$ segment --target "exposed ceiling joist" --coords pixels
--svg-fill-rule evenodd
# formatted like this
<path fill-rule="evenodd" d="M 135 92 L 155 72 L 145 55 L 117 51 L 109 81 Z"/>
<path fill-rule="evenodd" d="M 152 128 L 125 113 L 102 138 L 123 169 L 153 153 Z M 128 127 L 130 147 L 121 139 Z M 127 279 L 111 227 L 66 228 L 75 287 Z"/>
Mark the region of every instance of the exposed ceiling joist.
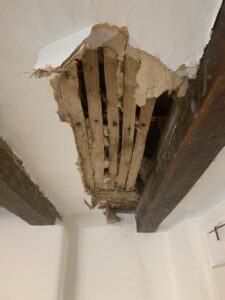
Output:
<path fill-rule="evenodd" d="M 146 183 L 143 194 L 138 206 L 136 219 L 137 221 L 137 230 L 140 232 L 152 232 L 156 231 L 159 225 L 178 204 L 193 186 L 214 159 L 219 152 L 225 145 L 225 3 L 223 3 L 215 25 L 210 43 L 206 49 L 196 79 L 191 82 L 189 89 L 185 97 L 174 103 L 173 111 L 162 138 L 157 158 L 157 163 Z"/>
<path fill-rule="evenodd" d="M 60 216 L 57 211 L 50 201 L 46 198 L 37 185 L 32 182 L 29 176 L 25 171 L 23 167 L 22 163 L 13 153 L 9 147 L 4 140 L 0 137 L 0 205 L 4 207 L 25 221 L 32 225 L 54 225 L 56 218 Z"/>

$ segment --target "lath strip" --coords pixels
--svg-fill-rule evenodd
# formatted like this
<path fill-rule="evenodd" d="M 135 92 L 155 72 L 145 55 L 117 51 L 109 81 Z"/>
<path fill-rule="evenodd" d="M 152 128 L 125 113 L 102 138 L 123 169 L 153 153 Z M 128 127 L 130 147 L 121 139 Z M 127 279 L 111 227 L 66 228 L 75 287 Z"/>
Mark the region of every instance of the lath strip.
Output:
<path fill-rule="evenodd" d="M 127 55 L 126 54 L 125 59 L 124 95 L 123 106 L 123 116 L 122 139 L 122 145 L 120 161 L 119 168 L 119 173 L 117 181 L 119 188 L 124 189 L 125 187 L 131 160 L 133 146 L 134 134 L 135 122 L 136 104 L 134 96 L 136 87 L 136 74 L 139 68 L 139 61 Z"/>
<path fill-rule="evenodd" d="M 108 48 L 104 48 L 104 63 L 105 77 L 107 98 L 108 104 L 107 108 L 107 112 L 109 135 L 109 172 L 110 182 L 107 184 L 111 187 L 115 187 L 114 186 L 115 179 L 118 171 L 118 159 L 119 137 L 119 108 L 118 110 L 119 99 L 117 89 L 117 73 L 119 62 L 115 50 Z"/>
<path fill-rule="evenodd" d="M 86 185 L 89 190 L 94 190 L 94 186 L 93 173 L 89 150 L 88 147 L 88 142 L 86 125 L 82 107 L 79 94 L 79 84 L 77 74 L 77 68 L 75 64 L 74 64 L 69 72 L 71 72 L 70 76 L 66 77 L 64 74 L 59 77 L 54 78 L 51 82 L 52 86 L 54 86 L 54 95 L 58 105 L 59 114 L 62 120 L 70 123 L 72 127 L 75 137 L 79 159 L 80 166 L 83 172 L 84 180 Z"/>
<path fill-rule="evenodd" d="M 97 50 L 87 50 L 84 55 L 82 59 L 84 75 L 87 97 L 88 105 L 88 109 L 89 119 L 93 145 L 92 146 L 91 156 L 94 174 L 95 189 L 102 188 L 103 184 L 104 170 L 104 145 L 103 130 L 102 109 L 100 92 L 99 75 L 98 54 Z"/>
<path fill-rule="evenodd" d="M 129 192 L 125 191 L 109 190 L 101 190 L 97 192 L 95 193 L 93 193 L 93 197 L 98 205 L 101 206 L 103 206 L 109 204 L 111 207 L 116 206 L 120 206 L 132 204 L 137 205 L 137 204 L 139 201 L 140 195 L 137 193 L 133 191 Z"/>
<path fill-rule="evenodd" d="M 148 99 L 146 105 L 141 107 L 137 130 L 136 138 L 131 161 L 130 168 L 126 185 L 126 189 L 127 191 L 135 189 L 135 185 L 138 173 L 140 169 L 142 159 L 144 152 L 145 147 L 146 139 L 150 125 L 153 111 L 155 104 L 155 99 Z"/>

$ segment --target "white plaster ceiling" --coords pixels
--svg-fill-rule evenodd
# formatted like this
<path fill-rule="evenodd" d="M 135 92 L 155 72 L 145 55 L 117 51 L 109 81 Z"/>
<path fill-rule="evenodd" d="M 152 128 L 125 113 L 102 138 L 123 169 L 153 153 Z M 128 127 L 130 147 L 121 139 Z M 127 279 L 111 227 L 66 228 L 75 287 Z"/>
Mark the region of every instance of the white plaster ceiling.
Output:
<path fill-rule="evenodd" d="M 86 197 L 83 189 L 79 174 L 75 166 L 77 157 L 72 132 L 68 124 L 59 122 L 57 114 L 57 107 L 52 95 L 48 79 L 37 80 L 30 78 L 37 58 L 38 51 L 49 43 L 99 22 L 108 22 L 119 25 L 127 25 L 131 35 L 132 44 L 158 57 L 169 67 L 174 70 L 182 64 L 186 64 L 191 67 L 196 66 L 210 37 L 210 33 L 222 0 L 165 0 L 161 1 L 153 0 L 123 0 L 92 0 L 68 1 L 56 0 L 35 0 L 29 1 L 1 0 L 0 7 L 0 33 L 1 37 L 0 56 L 0 133 L 23 161 L 27 170 L 33 179 L 42 189 L 63 215 L 89 212 L 82 200 Z"/>

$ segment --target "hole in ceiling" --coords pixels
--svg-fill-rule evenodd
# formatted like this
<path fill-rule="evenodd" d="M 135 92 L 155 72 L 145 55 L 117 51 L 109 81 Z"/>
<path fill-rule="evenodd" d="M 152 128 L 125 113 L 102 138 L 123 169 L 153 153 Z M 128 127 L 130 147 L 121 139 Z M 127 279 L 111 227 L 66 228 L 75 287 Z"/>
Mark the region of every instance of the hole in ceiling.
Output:
<path fill-rule="evenodd" d="M 170 95 L 172 91 L 180 96 L 184 94 L 187 87 L 187 80 L 168 69 L 160 60 L 145 52 L 131 47 L 128 43 L 128 33 L 126 28 L 102 24 L 93 27 L 91 35 L 59 67 L 45 70 L 37 70 L 35 74 L 39 76 L 48 75 L 54 72 L 58 74 L 51 81 L 55 98 L 58 104 L 59 114 L 63 121 L 69 122 L 74 132 L 79 158 L 80 171 L 86 191 L 92 195 L 93 204 L 100 208 L 117 212 L 134 212 L 140 197 L 140 188 L 144 183 L 144 166 L 148 165 L 148 172 L 152 168 L 160 139 L 168 118 L 173 100 Z"/>

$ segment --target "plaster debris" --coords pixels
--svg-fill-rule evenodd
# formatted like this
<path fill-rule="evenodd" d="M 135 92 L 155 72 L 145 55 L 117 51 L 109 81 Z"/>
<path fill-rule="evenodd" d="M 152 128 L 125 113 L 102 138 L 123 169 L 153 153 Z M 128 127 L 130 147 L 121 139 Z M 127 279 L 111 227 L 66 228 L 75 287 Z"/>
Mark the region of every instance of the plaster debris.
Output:
<path fill-rule="evenodd" d="M 104 209 L 104 214 L 106 218 L 108 224 L 112 224 L 110 225 L 117 223 L 121 221 L 121 218 L 119 216 L 118 217 L 116 213 L 107 206 L 105 210 Z"/>
<path fill-rule="evenodd" d="M 157 58 L 143 51 L 137 51 L 137 58 L 140 62 L 140 67 L 137 73 L 136 78 L 137 87 L 135 92 L 136 104 L 142 106 L 146 104 L 146 99 L 158 98 L 162 94 L 166 91 L 173 92 L 171 91 L 176 91 L 178 97 L 182 97 L 185 95 L 188 85 L 188 79 L 185 77 L 181 77 L 177 74 L 169 69 Z"/>

